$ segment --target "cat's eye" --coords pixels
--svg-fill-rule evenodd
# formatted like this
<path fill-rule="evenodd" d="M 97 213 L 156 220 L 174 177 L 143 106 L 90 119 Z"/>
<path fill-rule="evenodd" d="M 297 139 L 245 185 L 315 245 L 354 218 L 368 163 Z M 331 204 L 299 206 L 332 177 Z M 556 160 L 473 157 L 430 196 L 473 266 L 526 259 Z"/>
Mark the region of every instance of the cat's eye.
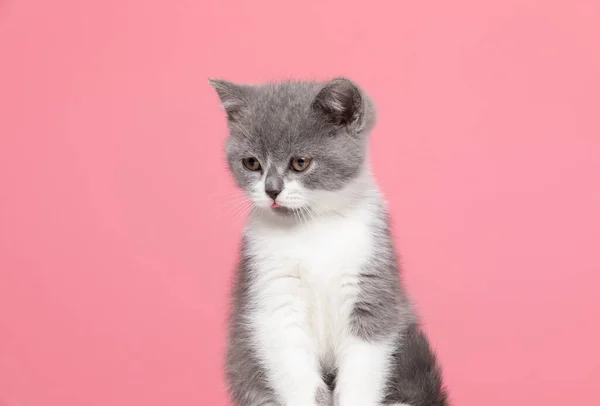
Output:
<path fill-rule="evenodd" d="M 257 171 L 261 169 L 261 167 L 260 163 L 256 158 L 252 157 L 247 157 L 249 158 L 244 158 L 242 162 L 245 168 L 251 171 Z"/>
<path fill-rule="evenodd" d="M 291 162 L 291 166 L 294 171 L 299 172 L 305 171 L 310 165 L 312 159 L 308 158 L 293 158 Z"/>

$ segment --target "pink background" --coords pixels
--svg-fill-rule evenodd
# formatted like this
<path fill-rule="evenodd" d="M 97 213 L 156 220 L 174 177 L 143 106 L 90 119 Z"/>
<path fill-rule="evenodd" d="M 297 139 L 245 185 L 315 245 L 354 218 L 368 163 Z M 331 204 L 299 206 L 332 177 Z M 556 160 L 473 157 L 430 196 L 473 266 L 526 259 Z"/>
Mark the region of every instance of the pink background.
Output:
<path fill-rule="evenodd" d="M 0 406 L 37 406 L 226 405 L 221 369 L 228 293 L 243 220 L 231 216 L 226 195 L 233 190 L 221 153 L 227 127 L 216 96 L 206 81 L 209 76 L 252 82 L 276 78 L 350 76 L 370 91 L 380 107 L 380 123 L 373 135 L 374 168 L 391 203 L 395 231 L 405 267 L 405 278 L 444 366 L 446 379 L 456 406 L 597 404 L 600 375 L 600 117 L 600 3 L 592 0 L 328 1 L 285 1 L 1 0 L 0 9 Z"/>

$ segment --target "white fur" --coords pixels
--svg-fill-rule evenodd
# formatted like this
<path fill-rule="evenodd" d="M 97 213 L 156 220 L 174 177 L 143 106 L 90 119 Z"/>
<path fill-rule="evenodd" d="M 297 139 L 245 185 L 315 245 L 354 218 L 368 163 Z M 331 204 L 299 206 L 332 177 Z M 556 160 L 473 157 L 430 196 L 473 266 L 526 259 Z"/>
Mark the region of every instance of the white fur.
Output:
<path fill-rule="evenodd" d="M 338 377 L 336 388 L 340 405 L 349 406 L 378 405 L 383 399 L 383 393 L 388 375 L 390 357 L 394 349 L 393 343 L 384 342 L 380 343 L 370 343 L 355 337 L 347 337 L 341 350 Z"/>
<path fill-rule="evenodd" d="M 339 368 L 337 395 L 340 406 L 377 406 L 381 398 L 392 346 L 387 343 L 369 343 L 351 334 L 349 327 L 350 315 L 358 293 L 358 272 L 373 253 L 373 241 L 370 226 L 376 216 L 372 203 L 378 199 L 378 193 L 366 173 L 346 189 L 334 193 L 309 191 L 293 181 L 286 184 L 278 200 L 283 206 L 299 208 L 310 204 L 315 212 L 301 219 L 291 228 L 267 208 L 271 201 L 264 194 L 264 177 L 258 183 L 251 196 L 262 212 L 250 218 L 246 232 L 249 252 L 257 273 L 250 287 L 255 307 L 248 321 L 256 330 L 255 344 L 271 383 L 285 406 L 314 406 L 316 390 L 323 384 L 320 369 L 320 361 L 334 356 Z M 364 198 L 352 200 L 359 190 Z"/>

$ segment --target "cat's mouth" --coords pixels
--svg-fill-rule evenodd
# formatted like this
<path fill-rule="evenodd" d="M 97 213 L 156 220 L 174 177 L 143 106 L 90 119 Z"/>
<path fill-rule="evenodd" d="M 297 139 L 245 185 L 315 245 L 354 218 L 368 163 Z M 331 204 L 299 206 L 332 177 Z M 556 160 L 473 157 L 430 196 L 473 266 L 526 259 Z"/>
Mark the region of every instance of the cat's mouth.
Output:
<path fill-rule="evenodd" d="M 283 213 L 290 212 L 290 214 L 293 210 L 293 209 L 277 204 L 273 204 L 271 207 L 272 210 L 277 213 Z"/>
<path fill-rule="evenodd" d="M 302 209 L 301 209 L 297 207 L 292 207 L 285 205 L 283 205 L 275 201 L 273 201 L 270 206 L 270 211 L 278 215 L 283 216 L 287 216 L 298 215 L 298 213 L 302 213 Z"/>
<path fill-rule="evenodd" d="M 284 206 L 281 205 L 277 203 L 273 203 L 271 206 L 271 210 L 275 213 L 279 215 L 292 215 L 297 210 L 295 209 Z"/>

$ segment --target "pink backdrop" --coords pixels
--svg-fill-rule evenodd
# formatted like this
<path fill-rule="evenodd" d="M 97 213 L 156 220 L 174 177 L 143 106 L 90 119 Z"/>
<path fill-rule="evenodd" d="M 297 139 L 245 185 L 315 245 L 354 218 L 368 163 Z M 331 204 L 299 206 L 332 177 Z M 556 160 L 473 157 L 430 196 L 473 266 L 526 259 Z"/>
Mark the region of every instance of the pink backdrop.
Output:
<path fill-rule="evenodd" d="M 223 161 L 222 147 L 226 133 L 225 119 L 207 79 L 212 76 L 251 82 L 284 77 L 326 77 L 348 74 L 372 93 L 380 108 L 380 123 L 373 136 L 373 152 L 379 182 L 389 198 L 408 285 L 445 368 L 446 379 L 456 406 L 555 405 L 595 405 L 600 377 L 600 253 L 600 3 L 593 0 L 463 0 L 366 2 L 359 0 L 285 2 L 281 1 L 1 0 L 0 9 L 0 406 L 38 406 L 227 405 L 221 371 L 228 292 L 243 220 L 228 213 L 227 194 L 234 190 Z"/>

